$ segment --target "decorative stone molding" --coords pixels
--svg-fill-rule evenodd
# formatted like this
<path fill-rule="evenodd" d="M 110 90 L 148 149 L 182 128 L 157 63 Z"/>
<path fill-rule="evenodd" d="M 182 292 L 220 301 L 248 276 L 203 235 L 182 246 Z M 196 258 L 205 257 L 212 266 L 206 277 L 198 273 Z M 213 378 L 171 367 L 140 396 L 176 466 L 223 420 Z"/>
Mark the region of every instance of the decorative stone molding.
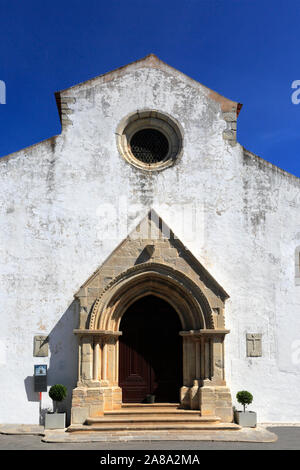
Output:
<path fill-rule="evenodd" d="M 123 332 L 108 330 L 101 330 L 83 329 L 77 329 L 73 330 L 74 334 L 85 336 L 87 335 L 92 336 L 97 336 L 105 338 L 108 337 L 117 337 L 123 334 L 121 333 Z"/>
<path fill-rule="evenodd" d="M 93 308 L 90 320 L 89 328 L 93 330 L 99 328 L 103 329 L 109 325 L 114 329 L 118 329 L 122 314 L 132 303 L 142 297 L 144 292 L 155 294 L 165 299 L 172 305 L 179 315 L 182 322 L 183 328 L 187 329 L 200 327 L 214 328 L 214 321 L 211 307 L 208 300 L 198 286 L 197 286 L 182 273 L 162 264 L 156 263 L 146 263 L 132 267 L 112 280 L 104 290 L 96 301 Z M 129 298 L 127 298 L 130 291 Z"/>
<path fill-rule="evenodd" d="M 200 338 L 206 336 L 223 336 L 226 334 L 230 333 L 230 330 L 222 329 L 202 329 L 198 330 L 182 331 L 179 334 L 182 336 L 190 336 L 196 339 L 196 338 Z"/>

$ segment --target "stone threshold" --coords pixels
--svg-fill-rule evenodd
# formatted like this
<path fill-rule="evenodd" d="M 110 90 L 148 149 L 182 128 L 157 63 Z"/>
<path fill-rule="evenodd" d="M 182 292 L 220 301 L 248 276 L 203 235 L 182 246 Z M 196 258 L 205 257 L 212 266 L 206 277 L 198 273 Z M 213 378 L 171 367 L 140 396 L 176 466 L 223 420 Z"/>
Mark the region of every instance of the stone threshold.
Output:
<path fill-rule="evenodd" d="M 100 426 L 94 425 L 73 425 L 68 428 L 68 432 L 80 434 L 85 433 L 97 432 L 102 434 L 109 433 L 123 432 L 129 434 L 133 432 L 137 432 L 141 434 L 155 432 L 167 433 L 175 430 L 179 433 L 189 432 L 216 431 L 224 430 L 236 431 L 242 428 L 238 426 L 230 423 L 204 424 L 185 423 L 185 421 L 180 423 L 169 422 L 147 423 L 139 423 L 135 422 L 131 423 L 126 422 L 122 423 L 101 424 Z"/>
<path fill-rule="evenodd" d="M 154 441 L 212 441 L 235 442 L 245 442 L 262 443 L 275 442 L 278 436 L 265 428 L 272 426 L 282 426 L 282 423 L 270 424 L 259 425 L 255 428 L 242 428 L 241 430 L 229 431 L 220 430 L 198 431 L 189 432 L 185 431 L 180 432 L 176 431 L 151 431 L 147 432 L 131 431 L 107 433 L 92 432 L 74 433 L 67 432 L 67 429 L 61 430 L 45 430 L 43 426 L 37 425 L 11 424 L 0 424 L 0 434 L 17 435 L 37 435 L 42 437 L 43 442 L 55 443 L 98 442 Z M 286 426 L 295 426 L 300 425 L 299 423 L 285 423 Z"/>
<path fill-rule="evenodd" d="M 277 441 L 277 435 L 269 431 L 263 426 L 260 425 L 255 428 L 244 428 L 235 431 L 229 430 L 209 430 L 179 431 L 181 432 L 171 430 L 167 431 L 114 431 L 113 433 L 107 432 L 95 432 L 91 431 L 79 432 L 67 432 L 64 430 L 45 430 L 45 434 L 41 441 L 51 443 L 58 443 L 102 442 L 117 442 L 140 441 L 210 441 L 237 442 L 269 443 Z"/>

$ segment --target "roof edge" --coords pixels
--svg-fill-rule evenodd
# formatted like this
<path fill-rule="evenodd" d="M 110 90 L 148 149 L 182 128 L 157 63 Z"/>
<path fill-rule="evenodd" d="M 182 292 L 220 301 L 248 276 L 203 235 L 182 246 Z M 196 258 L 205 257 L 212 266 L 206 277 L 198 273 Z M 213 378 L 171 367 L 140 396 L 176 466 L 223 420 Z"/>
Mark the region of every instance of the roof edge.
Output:
<path fill-rule="evenodd" d="M 179 70 L 175 68 L 158 58 L 155 54 L 152 53 L 142 58 L 117 68 L 94 77 L 61 90 L 55 91 L 55 97 L 57 102 L 61 94 L 66 93 L 74 89 L 85 85 L 96 80 L 102 79 L 104 83 L 112 80 L 122 75 L 125 70 L 135 68 L 136 66 L 149 67 L 160 69 L 168 69 L 173 70 L 187 78 L 191 83 L 202 86 L 207 92 L 208 97 L 220 104 L 223 112 L 229 112 L 235 110 L 238 117 L 242 104 L 225 97 L 213 90 L 212 90 L 197 80 L 192 78 Z M 58 103 L 58 111 L 61 117 L 61 110 Z"/>
<path fill-rule="evenodd" d="M 270 169 L 278 173 L 291 179 L 293 179 L 298 183 L 300 183 L 300 177 L 297 176 L 292 173 L 291 173 L 268 161 L 257 155 L 251 151 L 246 149 L 245 147 L 240 144 L 243 150 L 243 153 L 247 156 L 252 158 L 265 167 Z"/>

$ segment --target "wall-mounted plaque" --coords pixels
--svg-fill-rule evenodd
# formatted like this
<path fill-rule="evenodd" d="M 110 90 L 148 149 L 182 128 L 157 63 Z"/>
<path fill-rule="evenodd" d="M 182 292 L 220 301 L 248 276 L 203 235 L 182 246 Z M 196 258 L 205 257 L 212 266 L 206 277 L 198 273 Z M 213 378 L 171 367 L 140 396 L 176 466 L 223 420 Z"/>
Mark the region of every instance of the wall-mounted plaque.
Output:
<path fill-rule="evenodd" d="M 246 339 L 247 357 L 261 357 L 262 355 L 262 334 L 246 334 Z"/>
<path fill-rule="evenodd" d="M 47 357 L 48 355 L 48 336 L 37 335 L 39 336 L 34 336 L 34 354 L 33 352 L 34 357 Z"/>

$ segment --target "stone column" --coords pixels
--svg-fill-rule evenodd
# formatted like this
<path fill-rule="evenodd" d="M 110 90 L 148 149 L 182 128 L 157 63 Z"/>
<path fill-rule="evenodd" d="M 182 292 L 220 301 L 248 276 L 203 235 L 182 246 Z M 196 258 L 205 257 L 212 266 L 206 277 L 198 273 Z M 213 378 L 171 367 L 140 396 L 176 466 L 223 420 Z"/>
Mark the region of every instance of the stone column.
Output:
<path fill-rule="evenodd" d="M 224 342 L 225 334 L 229 333 L 229 330 L 220 329 L 218 330 L 200 330 L 199 335 L 201 339 L 202 349 L 204 352 L 205 357 L 203 362 L 204 366 L 202 373 L 202 385 L 199 391 L 199 407 L 201 411 L 201 415 L 212 415 L 220 417 L 223 422 L 232 422 L 233 417 L 231 396 L 230 391 L 226 386 L 224 368 Z"/>
<path fill-rule="evenodd" d="M 93 378 L 92 374 L 93 364 L 93 350 L 92 346 L 93 338 L 90 336 L 83 336 L 81 339 L 81 382 L 90 382 Z"/>
<path fill-rule="evenodd" d="M 100 341 L 97 337 L 94 339 L 93 354 L 93 381 L 98 382 L 100 378 Z"/>
<path fill-rule="evenodd" d="M 180 332 L 180 335 L 183 336 L 183 385 L 180 391 L 180 397 L 181 405 L 185 408 L 190 408 L 190 390 L 193 384 L 195 373 L 195 360 L 194 345 L 191 337 L 184 332 Z"/>
<path fill-rule="evenodd" d="M 232 408 L 230 391 L 226 386 L 224 370 L 224 336 L 230 331 L 223 329 L 201 329 L 203 330 L 182 331 L 180 333 L 183 338 L 183 386 L 181 389 L 181 403 L 185 408 L 196 409 L 200 409 L 202 415 L 218 416 L 224 421 L 228 422 L 232 421 Z"/>
<path fill-rule="evenodd" d="M 88 330 L 80 329 L 73 332 L 79 336 L 79 365 L 78 370 L 79 372 L 77 388 L 73 390 L 71 421 L 75 424 L 83 423 L 87 417 L 97 416 L 102 414 L 106 410 L 120 409 L 122 401 L 122 392 L 118 384 L 118 338 L 123 333 L 103 330 Z"/>
<path fill-rule="evenodd" d="M 192 336 L 193 352 L 194 356 L 193 367 L 192 373 L 193 372 L 192 382 L 192 386 L 190 387 L 189 398 L 189 404 L 190 409 L 195 409 L 193 410 L 199 409 L 199 391 L 201 384 L 201 354 L 200 341 L 196 338 Z"/>

